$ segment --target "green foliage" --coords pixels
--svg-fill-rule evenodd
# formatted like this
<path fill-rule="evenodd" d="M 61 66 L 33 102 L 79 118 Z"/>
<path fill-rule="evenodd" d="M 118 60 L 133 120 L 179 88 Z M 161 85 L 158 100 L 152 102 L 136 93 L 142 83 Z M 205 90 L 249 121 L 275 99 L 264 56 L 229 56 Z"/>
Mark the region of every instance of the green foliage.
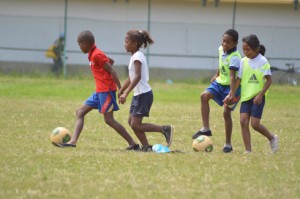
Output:
<path fill-rule="evenodd" d="M 234 151 L 230 154 L 225 154 L 221 152 L 224 142 L 224 127 L 221 108 L 211 101 L 211 125 L 213 136 L 214 150 L 210 153 L 197 153 L 192 150 L 192 134 L 201 126 L 199 94 L 209 85 L 202 84 L 151 82 L 154 92 L 154 102 L 150 118 L 145 118 L 145 122 L 161 124 L 173 124 L 176 128 L 175 134 L 171 150 L 180 150 L 185 153 L 157 154 L 153 153 L 131 152 L 125 151 L 127 144 L 121 137 L 105 124 L 101 115 L 95 111 L 86 116 L 85 125 L 76 148 L 68 149 L 58 148 L 52 145 L 49 139 L 50 133 L 56 127 L 61 125 L 73 131 L 75 119 L 75 111 L 94 90 L 94 82 L 90 79 L 56 79 L 48 77 L 12 77 L 0 76 L 0 102 L 1 106 L 0 135 L 0 198 L 112 198 L 116 199 L 147 198 L 159 199 L 170 198 L 231 198 L 300 198 L 300 192 L 300 168 L 298 151 L 300 146 L 300 126 L 299 122 L 300 112 L 300 87 L 272 86 L 267 101 L 263 117 L 262 123 L 273 132 L 279 135 L 280 148 L 277 154 L 271 154 L 268 140 L 251 129 L 253 154 L 243 154 L 244 148 L 240 130 L 238 109 L 232 113 L 234 128 L 232 141 Z M 127 124 L 130 98 L 125 105 L 120 105 L 121 110 L 115 113 L 115 118 L 127 128 L 136 141 L 137 139 Z M 147 133 L 150 144 L 165 143 L 163 136 L 155 133 Z"/>

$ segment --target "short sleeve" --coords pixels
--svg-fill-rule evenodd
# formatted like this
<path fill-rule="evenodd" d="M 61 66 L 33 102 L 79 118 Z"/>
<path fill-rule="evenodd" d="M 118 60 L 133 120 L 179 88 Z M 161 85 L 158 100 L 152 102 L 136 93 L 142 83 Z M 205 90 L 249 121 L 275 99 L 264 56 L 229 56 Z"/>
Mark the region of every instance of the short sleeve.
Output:
<path fill-rule="evenodd" d="M 142 59 L 139 53 L 135 53 L 133 56 L 133 62 L 136 61 L 138 61 L 142 63 Z"/>
<path fill-rule="evenodd" d="M 264 76 L 272 75 L 271 71 L 270 67 L 271 68 L 269 63 L 267 62 L 262 68 L 263 73 L 264 71 Z"/>
<path fill-rule="evenodd" d="M 237 71 L 239 70 L 241 59 L 237 56 L 232 56 L 230 60 L 229 69 Z"/>

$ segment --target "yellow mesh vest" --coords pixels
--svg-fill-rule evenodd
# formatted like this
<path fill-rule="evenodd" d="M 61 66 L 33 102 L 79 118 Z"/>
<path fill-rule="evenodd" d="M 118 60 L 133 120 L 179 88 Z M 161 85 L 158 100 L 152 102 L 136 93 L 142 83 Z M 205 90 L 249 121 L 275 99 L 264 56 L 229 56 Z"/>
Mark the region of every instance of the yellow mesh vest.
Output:
<path fill-rule="evenodd" d="M 262 66 L 256 70 L 252 69 L 248 62 L 249 62 L 249 58 L 245 57 L 244 60 L 243 73 L 241 79 L 241 102 L 250 100 L 254 97 L 263 89 L 265 82 L 264 74 L 264 70 L 268 70 L 271 66 L 267 63 Z"/>
<path fill-rule="evenodd" d="M 230 60 L 232 56 L 238 56 L 240 58 L 242 57 L 238 51 L 233 52 L 227 56 L 224 60 L 222 60 L 223 48 L 221 45 L 219 48 L 219 75 L 216 80 L 219 84 L 224 85 L 230 85 L 230 68 L 229 70 L 230 64 Z M 237 76 L 237 71 L 236 74 Z"/>

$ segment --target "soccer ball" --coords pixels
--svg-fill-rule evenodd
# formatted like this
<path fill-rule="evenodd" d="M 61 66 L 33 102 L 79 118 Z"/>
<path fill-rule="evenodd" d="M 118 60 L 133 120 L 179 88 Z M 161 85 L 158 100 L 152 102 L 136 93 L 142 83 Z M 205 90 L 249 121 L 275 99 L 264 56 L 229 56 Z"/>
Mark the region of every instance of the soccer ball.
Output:
<path fill-rule="evenodd" d="M 56 128 L 51 132 L 50 139 L 52 143 L 52 144 L 57 145 L 62 144 L 67 142 L 71 139 L 72 135 L 69 130 L 63 127 L 58 127 Z"/>
<path fill-rule="evenodd" d="M 213 145 L 212 141 L 208 136 L 202 135 L 200 136 L 195 139 L 194 140 L 192 144 L 193 150 L 196 152 L 211 152 L 213 149 Z"/>

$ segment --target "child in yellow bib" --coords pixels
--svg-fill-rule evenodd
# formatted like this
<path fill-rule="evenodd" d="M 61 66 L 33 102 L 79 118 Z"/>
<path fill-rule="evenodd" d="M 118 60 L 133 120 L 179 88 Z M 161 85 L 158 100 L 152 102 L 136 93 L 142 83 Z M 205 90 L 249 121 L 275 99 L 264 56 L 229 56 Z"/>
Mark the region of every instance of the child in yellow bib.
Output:
<path fill-rule="evenodd" d="M 243 44 L 243 50 L 245 57 L 241 60 L 239 74 L 238 72 L 237 86 L 241 85 L 241 95 L 240 122 L 244 144 L 245 145 L 246 153 L 250 153 L 252 151 L 251 144 L 251 139 L 249 127 L 250 120 L 252 128 L 260 133 L 266 137 L 270 142 L 271 149 L 274 154 L 278 149 L 278 136 L 272 133 L 264 126 L 260 122 L 263 110 L 265 103 L 265 95 L 270 86 L 272 82 L 270 66 L 267 59 L 263 56 L 265 52 L 265 47 L 261 45 L 256 35 L 250 35 L 242 38 Z"/>
<path fill-rule="evenodd" d="M 223 150 L 224 153 L 230 153 L 233 149 L 231 144 L 232 126 L 232 122 L 231 113 L 235 108 L 239 100 L 240 92 L 240 88 L 233 92 L 236 94 L 229 99 L 230 103 L 224 104 L 223 101 L 229 93 L 235 84 L 237 73 L 239 69 L 240 62 L 241 58 L 240 54 L 237 49 L 238 39 L 238 32 L 233 29 L 228 29 L 223 35 L 222 44 L 219 48 L 219 64 L 217 72 L 215 76 L 211 80 L 211 84 L 205 91 L 201 93 L 201 104 L 202 126 L 192 137 L 194 139 L 201 135 L 212 136 L 209 123 L 209 118 L 210 110 L 209 101 L 212 99 L 219 105 L 223 107 L 223 115 L 225 126 L 225 142 Z"/>

